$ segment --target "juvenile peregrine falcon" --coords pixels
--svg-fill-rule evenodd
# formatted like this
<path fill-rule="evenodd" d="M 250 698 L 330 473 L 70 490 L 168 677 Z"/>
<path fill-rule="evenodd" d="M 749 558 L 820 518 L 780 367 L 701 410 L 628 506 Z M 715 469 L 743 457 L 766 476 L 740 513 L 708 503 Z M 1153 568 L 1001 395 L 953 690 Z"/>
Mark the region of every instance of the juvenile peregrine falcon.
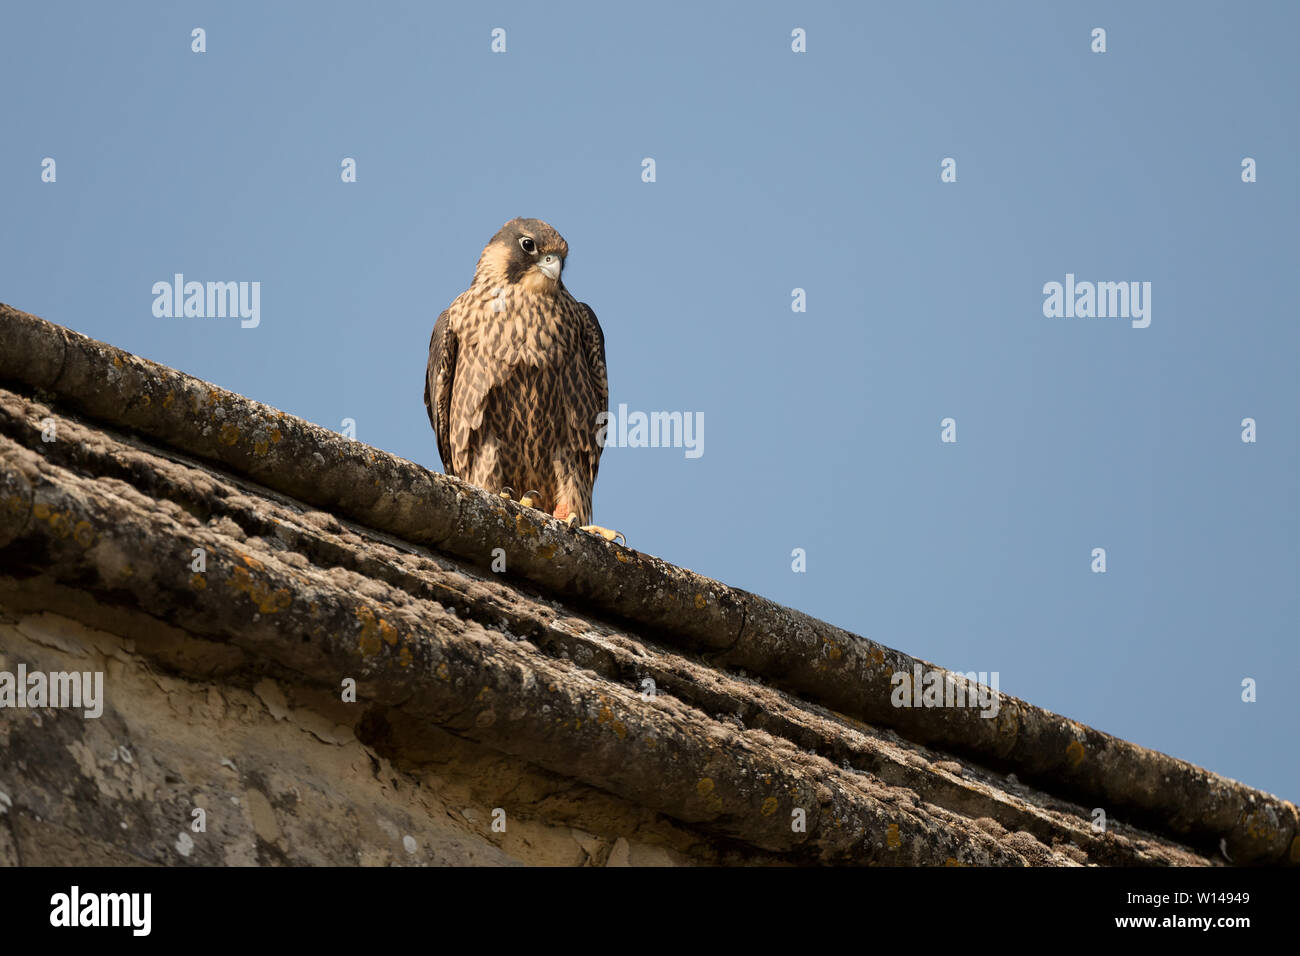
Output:
<path fill-rule="evenodd" d="M 537 219 L 515 218 L 505 224 L 482 251 L 471 286 L 437 317 L 432 336 L 423 397 L 446 472 L 495 493 L 524 492 L 522 504 L 538 506 L 572 525 L 578 524 L 612 539 L 616 533 L 591 525 L 593 488 L 602 447 L 597 440 L 597 414 L 608 411 L 608 389 L 603 333 L 592 308 L 575 300 L 560 280 L 568 244 L 551 225 Z"/>

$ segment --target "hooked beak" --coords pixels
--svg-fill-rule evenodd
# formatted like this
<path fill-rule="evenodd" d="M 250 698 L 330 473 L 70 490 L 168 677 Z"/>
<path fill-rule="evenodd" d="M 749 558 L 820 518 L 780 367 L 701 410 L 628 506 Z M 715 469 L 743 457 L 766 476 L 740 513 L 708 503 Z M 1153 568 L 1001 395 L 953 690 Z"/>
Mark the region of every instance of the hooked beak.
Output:
<path fill-rule="evenodd" d="M 562 261 L 559 256 L 552 254 L 548 254 L 541 257 L 537 264 L 537 268 L 551 280 L 558 280 L 561 274 L 562 266 Z"/>

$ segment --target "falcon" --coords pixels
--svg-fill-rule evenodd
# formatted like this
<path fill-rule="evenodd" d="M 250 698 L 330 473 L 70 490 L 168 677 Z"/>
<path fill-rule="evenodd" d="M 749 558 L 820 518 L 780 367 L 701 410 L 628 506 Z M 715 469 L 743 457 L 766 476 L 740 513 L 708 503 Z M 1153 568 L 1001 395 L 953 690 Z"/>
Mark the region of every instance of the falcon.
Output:
<path fill-rule="evenodd" d="M 608 387 L 603 332 L 591 307 L 574 299 L 560 279 L 569 245 L 553 227 L 538 219 L 516 218 L 507 222 L 481 251 L 472 284 L 436 319 L 431 338 L 423 398 L 446 473 L 508 498 L 522 488 L 521 504 L 540 508 L 561 520 L 612 540 L 619 534 L 591 524 L 593 487 L 602 450 L 600 413 L 608 411 Z"/>

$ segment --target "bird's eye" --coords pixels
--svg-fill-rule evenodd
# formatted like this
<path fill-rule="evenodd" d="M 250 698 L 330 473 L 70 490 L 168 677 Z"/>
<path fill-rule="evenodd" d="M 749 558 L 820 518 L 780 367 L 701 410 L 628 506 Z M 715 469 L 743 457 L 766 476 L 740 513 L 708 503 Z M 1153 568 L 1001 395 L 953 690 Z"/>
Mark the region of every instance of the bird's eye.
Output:
<path fill-rule="evenodd" d="M 536 251 L 536 246 L 534 240 L 529 237 L 524 237 L 520 239 L 520 245 L 524 251 L 531 254 Z"/>

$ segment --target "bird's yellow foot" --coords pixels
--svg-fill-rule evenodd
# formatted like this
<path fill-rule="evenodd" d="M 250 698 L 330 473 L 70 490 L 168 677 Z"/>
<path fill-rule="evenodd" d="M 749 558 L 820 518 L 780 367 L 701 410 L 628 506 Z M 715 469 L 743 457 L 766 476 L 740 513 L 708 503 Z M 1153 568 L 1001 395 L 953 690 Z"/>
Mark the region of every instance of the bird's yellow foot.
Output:
<path fill-rule="evenodd" d="M 581 526 L 581 530 L 585 531 L 589 533 L 597 534 L 609 541 L 614 541 L 620 538 L 623 546 L 627 546 L 626 538 L 621 532 L 594 525 L 589 525 L 585 526 Z"/>
<path fill-rule="evenodd" d="M 531 491 L 526 491 L 519 501 L 520 504 L 526 507 L 535 507 L 535 502 L 540 496 L 540 492 L 529 490 Z"/>
<path fill-rule="evenodd" d="M 503 499 L 512 500 L 514 493 L 513 489 L 509 487 L 504 487 L 499 494 Z"/>
<path fill-rule="evenodd" d="M 567 522 L 569 528 L 578 528 L 586 532 L 599 535 L 609 541 L 615 541 L 615 539 L 622 539 L 623 546 L 627 545 L 626 538 L 622 533 L 596 525 L 578 526 L 579 519 L 576 513 L 570 513 Z"/>

